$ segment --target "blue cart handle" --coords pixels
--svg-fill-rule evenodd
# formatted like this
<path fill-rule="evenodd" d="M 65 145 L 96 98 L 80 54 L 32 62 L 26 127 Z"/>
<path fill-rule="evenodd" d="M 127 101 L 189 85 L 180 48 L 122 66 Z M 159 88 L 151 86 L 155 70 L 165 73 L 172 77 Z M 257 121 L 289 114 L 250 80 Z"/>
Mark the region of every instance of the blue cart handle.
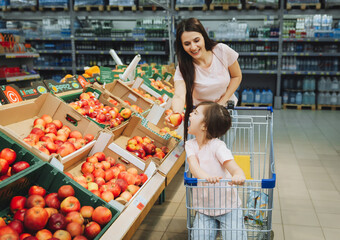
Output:
<path fill-rule="evenodd" d="M 273 113 L 273 109 L 272 106 L 267 106 L 269 107 L 235 107 L 232 109 L 237 110 L 252 110 L 271 111 L 269 112 Z"/>
<path fill-rule="evenodd" d="M 245 180 L 245 183 L 252 183 L 256 182 L 257 183 L 261 183 L 261 188 L 265 188 L 267 189 L 271 188 L 275 188 L 276 179 L 276 175 L 274 172 L 272 178 L 268 179 L 256 180 Z M 208 182 L 204 179 L 191 178 L 187 176 L 187 172 L 184 172 L 184 185 L 191 186 L 197 186 L 197 182 Z M 231 180 L 229 179 L 222 179 L 223 182 L 231 182 Z"/>

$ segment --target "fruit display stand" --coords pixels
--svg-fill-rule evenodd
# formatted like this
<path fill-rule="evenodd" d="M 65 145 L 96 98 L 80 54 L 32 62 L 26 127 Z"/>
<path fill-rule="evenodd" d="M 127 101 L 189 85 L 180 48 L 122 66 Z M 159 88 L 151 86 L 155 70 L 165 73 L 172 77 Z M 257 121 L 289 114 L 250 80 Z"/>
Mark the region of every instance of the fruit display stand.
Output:
<path fill-rule="evenodd" d="M 10 178 L 4 179 L 0 179 L 0 189 L 10 182 L 14 181 L 17 179 L 21 178 L 25 173 L 31 169 L 34 169 L 38 167 L 43 164 L 43 161 L 42 161 L 36 156 L 32 153 L 26 149 L 12 136 L 11 136 L 7 133 L 0 126 L 0 153 L 3 149 L 7 148 L 11 149 L 16 153 L 16 157 L 15 161 L 11 164 L 11 166 L 14 171 L 13 166 L 17 163 L 19 164 L 27 162 L 26 163 L 27 166 L 22 166 L 24 167 L 28 167 L 21 171 L 14 174 L 12 170 L 11 176 L 8 177 Z"/>
<path fill-rule="evenodd" d="M 87 158 L 92 156 L 96 153 L 102 153 L 106 156 L 109 156 L 115 159 L 116 165 L 118 164 L 123 165 L 126 169 L 133 168 L 137 169 L 138 173 L 139 174 L 143 173 L 147 176 L 147 180 L 143 184 L 133 195 L 131 199 L 128 202 L 121 198 L 117 198 L 117 201 L 112 199 L 109 203 L 114 206 L 121 211 L 122 211 L 133 201 L 138 197 L 143 188 L 149 185 L 152 180 L 153 176 L 157 171 L 156 165 L 150 161 L 145 162 L 132 155 L 128 153 L 123 149 L 117 146 L 114 142 L 114 138 L 112 134 L 104 131 L 100 133 L 95 144 L 92 148 L 88 154 L 84 154 L 80 160 L 75 159 L 68 162 L 61 167 L 55 166 L 60 169 L 71 174 L 77 182 L 77 178 L 83 175 L 82 171 L 83 165 L 86 162 Z M 149 194 L 153 195 L 154 191 Z"/>
<path fill-rule="evenodd" d="M 32 152 L 44 161 L 50 161 L 52 157 L 29 145 L 22 140 L 29 135 L 32 129 L 34 120 L 45 114 L 49 115 L 54 119 L 60 120 L 63 125 L 67 125 L 72 131 L 74 130 L 79 131 L 82 135 L 91 134 L 96 137 L 101 129 L 97 124 L 85 118 L 79 113 L 75 112 L 72 108 L 55 96 L 50 93 L 46 93 L 31 101 L 28 101 L 11 104 L 0 108 L 0 116 L 7 116 L 0 119 L 0 125 L 20 142 L 27 149 Z M 61 162 L 65 162 L 79 155 L 81 152 L 91 148 L 95 144 L 95 139 L 94 139 L 83 147 L 75 151 L 68 155 L 61 158 Z"/>
<path fill-rule="evenodd" d="M 121 212 L 105 202 L 93 194 L 81 188 L 78 184 L 73 181 L 68 177 L 61 172 L 56 169 L 48 163 L 44 163 L 37 168 L 31 169 L 24 175 L 20 178 L 13 181 L 9 183 L 0 189 L 0 217 L 4 218 L 8 221 L 12 220 L 13 215 L 11 213 L 9 208 L 12 198 L 16 196 L 26 196 L 31 186 L 36 185 L 43 187 L 47 193 L 57 192 L 60 187 L 64 185 L 71 185 L 73 188 L 75 193 L 74 195 L 79 201 L 82 206 L 88 205 L 94 208 L 100 206 L 104 206 L 110 210 L 112 215 L 112 219 L 106 225 L 102 226 L 101 231 L 94 239 L 98 240 L 103 234 L 117 218 Z"/>

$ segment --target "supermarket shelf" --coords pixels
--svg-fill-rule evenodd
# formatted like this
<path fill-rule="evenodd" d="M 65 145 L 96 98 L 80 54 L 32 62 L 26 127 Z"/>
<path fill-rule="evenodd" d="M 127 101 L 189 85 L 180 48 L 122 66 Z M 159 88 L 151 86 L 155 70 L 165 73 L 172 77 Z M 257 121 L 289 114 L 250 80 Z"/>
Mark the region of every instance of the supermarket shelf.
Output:
<path fill-rule="evenodd" d="M 11 58 L 38 58 L 39 56 L 39 54 L 37 53 L 7 53 L 3 54 L 0 54 L 0 56 L 3 56 L 8 59 Z"/>
<path fill-rule="evenodd" d="M 220 42 L 277 42 L 280 40 L 277 38 L 213 38 L 213 40 Z"/>
<path fill-rule="evenodd" d="M 69 67 L 58 67 L 42 66 L 34 66 L 34 69 L 37 70 L 57 70 L 55 71 L 62 70 L 70 70 L 71 72 L 72 68 L 71 66 Z"/>
<path fill-rule="evenodd" d="M 72 50 L 36 50 L 41 54 L 71 54 L 72 52 Z"/>
<path fill-rule="evenodd" d="M 340 40 L 340 39 L 336 38 L 283 38 L 283 42 L 339 42 Z"/>
<path fill-rule="evenodd" d="M 242 73 L 245 74 L 277 74 L 277 70 L 242 70 Z"/>
<path fill-rule="evenodd" d="M 167 38 L 152 38 L 144 37 L 75 37 L 75 40 L 78 41 L 124 41 L 122 42 L 127 41 L 133 42 L 136 41 L 150 41 L 154 42 L 161 41 L 166 41 L 169 39 Z"/>
<path fill-rule="evenodd" d="M 40 77 L 40 75 L 38 74 L 32 74 L 28 75 L 21 76 L 9 77 L 0 79 L 1 80 L 6 80 L 8 82 L 15 82 L 29 80 L 39 79 Z"/>
<path fill-rule="evenodd" d="M 30 38 L 25 38 L 25 40 L 30 41 L 70 41 L 71 39 L 71 37 L 32 37 L 34 38 L 28 37 Z"/>
<path fill-rule="evenodd" d="M 340 55 L 340 53 L 321 53 L 309 52 L 311 53 L 307 52 L 303 53 L 289 52 L 286 52 L 282 53 L 282 56 L 317 56 L 334 57 L 339 57 Z"/>
<path fill-rule="evenodd" d="M 281 74 L 286 75 L 321 75 L 340 76 L 340 72 L 334 71 L 289 71 L 283 70 L 281 73 Z"/>
<path fill-rule="evenodd" d="M 278 56 L 278 53 L 276 52 L 238 52 L 240 56 Z"/>
<path fill-rule="evenodd" d="M 164 51 L 117 51 L 115 52 L 119 55 L 133 55 L 137 54 L 144 55 L 165 55 L 169 54 Z M 78 50 L 77 49 L 76 54 L 96 54 L 109 55 L 109 50 L 97 51 L 99 50 Z"/>

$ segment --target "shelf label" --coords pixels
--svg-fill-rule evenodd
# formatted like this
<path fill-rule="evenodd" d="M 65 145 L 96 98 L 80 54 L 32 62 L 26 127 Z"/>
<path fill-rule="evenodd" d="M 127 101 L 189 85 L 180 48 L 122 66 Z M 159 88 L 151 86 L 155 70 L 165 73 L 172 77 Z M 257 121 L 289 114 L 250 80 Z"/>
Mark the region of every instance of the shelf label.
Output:
<path fill-rule="evenodd" d="M 113 41 L 117 40 L 115 38 L 111 38 L 112 42 Z"/>
<path fill-rule="evenodd" d="M 150 53 L 147 51 L 144 53 L 147 55 Z"/>
<path fill-rule="evenodd" d="M 133 202 L 133 203 L 139 210 L 143 210 L 144 208 L 147 204 L 147 200 L 143 197 L 139 195 L 137 195 Z"/>
<path fill-rule="evenodd" d="M 98 38 L 96 37 L 93 39 L 96 41 L 98 41 Z"/>
<path fill-rule="evenodd" d="M 122 41 L 126 41 L 126 38 L 122 38 Z"/>

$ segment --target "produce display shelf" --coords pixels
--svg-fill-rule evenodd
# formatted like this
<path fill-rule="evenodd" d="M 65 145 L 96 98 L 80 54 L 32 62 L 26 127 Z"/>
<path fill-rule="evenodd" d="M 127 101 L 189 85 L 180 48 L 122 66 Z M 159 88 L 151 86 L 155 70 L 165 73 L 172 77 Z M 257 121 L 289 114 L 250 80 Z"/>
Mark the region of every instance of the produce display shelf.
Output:
<path fill-rule="evenodd" d="M 58 67 L 42 66 L 34 66 L 34 69 L 37 70 L 59 70 L 57 71 L 62 70 L 70 70 L 71 72 L 72 68 L 73 67 Z"/>
<path fill-rule="evenodd" d="M 242 56 L 276 56 L 279 54 L 276 52 L 239 52 L 239 55 Z"/>
<path fill-rule="evenodd" d="M 166 55 L 168 54 L 164 51 L 140 51 L 134 50 L 132 51 L 117 51 L 115 52 L 119 55 L 138 55 L 136 54 L 145 55 Z M 78 50 L 77 49 L 76 54 L 92 54 L 96 55 L 99 54 L 104 55 L 108 55 L 109 53 L 109 51 L 107 50 Z"/>
<path fill-rule="evenodd" d="M 339 76 L 340 74 L 340 72 L 336 71 L 287 71 L 285 70 L 281 72 L 281 74 L 286 75 L 323 75 L 336 76 L 334 75 Z"/>
<path fill-rule="evenodd" d="M 19 76 L 11 77 L 3 78 L 3 80 L 6 80 L 8 82 L 14 82 L 21 81 L 30 80 L 39 79 L 40 77 L 40 75 L 38 74 L 31 74 L 27 75 Z"/>
<path fill-rule="evenodd" d="M 285 52 L 281 54 L 284 56 L 317 56 L 334 57 L 339 57 L 340 55 L 340 53 L 323 53 L 319 52 L 321 53 L 309 52 L 300 53 L 292 52 Z"/>
<path fill-rule="evenodd" d="M 212 38 L 216 41 L 221 42 L 277 42 L 280 40 L 277 38 Z"/>
<path fill-rule="evenodd" d="M 283 38 L 283 42 L 339 42 L 339 38 Z"/>
<path fill-rule="evenodd" d="M 155 42 L 160 41 L 166 41 L 169 39 L 160 37 L 161 38 L 153 37 L 75 37 L 75 40 L 78 41 L 124 41 L 122 42 L 127 41 L 125 42 L 132 41 L 130 42 L 139 41 L 151 41 Z"/>
<path fill-rule="evenodd" d="M 72 50 L 38 50 L 37 49 L 38 53 L 43 54 L 71 54 L 72 52 Z"/>
<path fill-rule="evenodd" d="M 245 74 L 277 74 L 277 70 L 242 70 L 242 73 Z"/>
<path fill-rule="evenodd" d="M 8 59 L 13 58 L 38 58 L 39 56 L 39 54 L 37 53 L 7 53 L 3 54 L 0 54 L 0 56 L 3 56 Z"/>

